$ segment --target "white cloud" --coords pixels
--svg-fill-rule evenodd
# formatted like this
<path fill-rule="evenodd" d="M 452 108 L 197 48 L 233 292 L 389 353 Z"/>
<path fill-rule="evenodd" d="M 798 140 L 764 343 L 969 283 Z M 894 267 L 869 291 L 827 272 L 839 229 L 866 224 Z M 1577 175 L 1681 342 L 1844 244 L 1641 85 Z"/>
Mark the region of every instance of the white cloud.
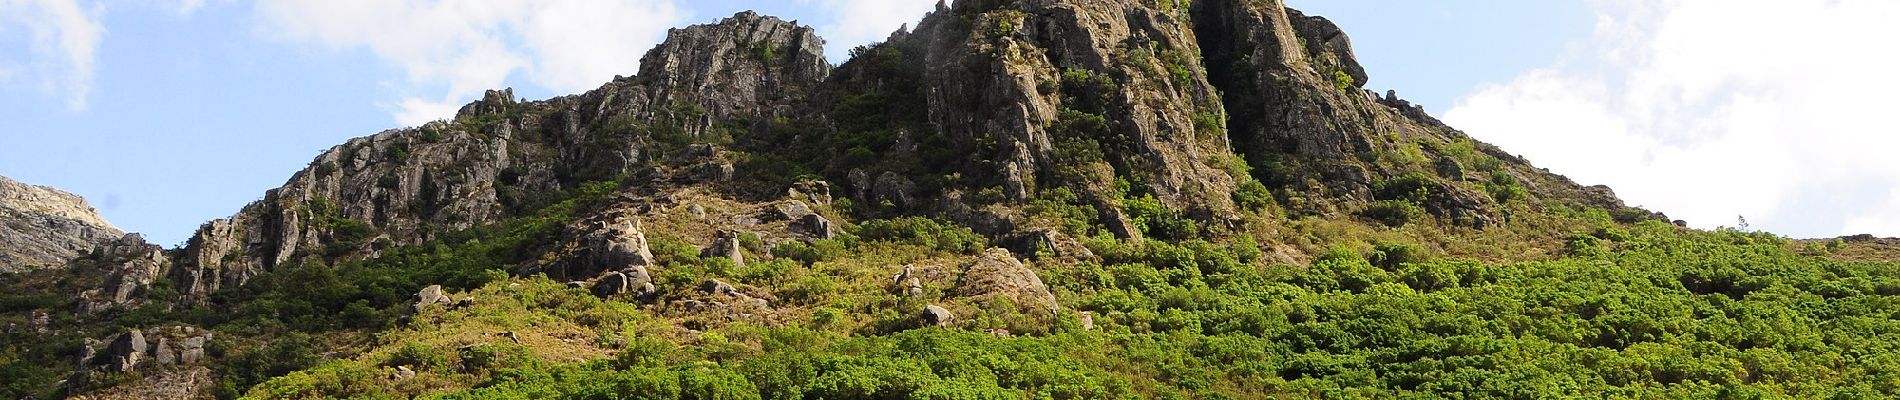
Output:
<path fill-rule="evenodd" d="M 1869 205 L 1874 206 L 1875 210 L 1850 218 L 1845 225 L 1844 232 L 1891 232 L 1896 226 L 1900 226 L 1900 188 L 1895 188 L 1890 191 L 1884 201 Z"/>
<path fill-rule="evenodd" d="M 363 49 L 402 71 L 402 80 L 395 85 L 403 94 L 393 113 L 398 122 L 409 126 L 450 116 L 461 103 L 478 97 L 484 89 L 500 88 L 511 75 L 521 73 L 532 83 L 554 91 L 571 92 L 594 88 L 616 75 L 636 72 L 639 57 L 662 38 L 667 28 L 680 24 L 687 14 L 670 0 L 649 0 L 614 2 L 582 0 L 533 1 L 529 0 L 274 0 L 257 4 L 264 31 L 288 41 L 314 43 L 336 50 Z"/>
<path fill-rule="evenodd" d="M 99 22 L 103 9 L 95 4 L 82 4 L 76 0 L 0 0 L 0 51 L 0 63 L 0 83 L 11 87 L 15 81 L 32 81 L 42 93 L 65 98 L 69 110 L 80 111 L 86 109 L 93 87 L 96 51 L 106 31 Z"/>
<path fill-rule="evenodd" d="M 1631 203 L 1662 211 L 1702 228 L 1735 224 L 1737 215 L 1746 216 L 1753 227 L 1795 236 L 1828 236 L 1853 233 L 1900 235 L 1900 146 L 1900 126 L 1886 120 L 1900 85 L 1900 52 L 1891 51 L 1889 41 L 1900 36 L 1900 3 L 1884 0 L 1796 1 L 1754 0 L 1688 0 L 1661 2 L 1598 1 L 1596 31 L 1571 58 L 1521 75 L 1510 82 L 1485 86 L 1457 102 L 1444 116 L 1448 123 L 1586 184 L 1608 184 Z"/>
<path fill-rule="evenodd" d="M 849 49 L 860 45 L 883 41 L 893 32 L 906 23 L 913 24 L 935 8 L 936 0 L 800 0 L 809 4 L 814 2 L 829 18 L 830 22 L 817 28 L 819 34 L 828 41 L 827 58 L 834 62 L 842 62 Z"/>
<path fill-rule="evenodd" d="M 194 13 L 199 9 L 206 5 L 206 0 L 177 0 L 172 3 L 171 9 L 173 13 L 180 16 L 188 16 Z"/>

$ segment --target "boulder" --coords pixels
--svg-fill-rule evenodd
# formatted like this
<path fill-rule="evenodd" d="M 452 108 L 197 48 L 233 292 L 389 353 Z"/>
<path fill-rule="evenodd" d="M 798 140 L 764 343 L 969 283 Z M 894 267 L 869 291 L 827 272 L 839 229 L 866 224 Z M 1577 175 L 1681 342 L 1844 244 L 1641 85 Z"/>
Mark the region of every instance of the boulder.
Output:
<path fill-rule="evenodd" d="M 894 172 L 886 171 L 877 178 L 872 188 L 873 199 L 877 204 L 888 203 L 900 209 L 909 209 L 919 204 L 915 199 L 916 185 L 909 179 Z"/>
<path fill-rule="evenodd" d="M 616 209 L 569 226 L 567 236 L 573 245 L 556 256 L 559 261 L 529 268 L 522 274 L 546 273 L 550 278 L 565 280 L 592 279 L 600 277 L 603 272 L 655 265 L 655 259 L 650 250 L 638 217 L 634 215 L 637 211 L 628 209 Z"/>
<path fill-rule="evenodd" d="M 1054 296 L 1040 278 L 1005 249 L 994 248 L 985 252 L 976 259 L 964 265 L 956 281 L 955 295 L 974 298 L 981 302 L 986 302 L 992 299 L 1003 298 L 1025 310 L 1054 311 L 1060 307 Z"/>
<path fill-rule="evenodd" d="M 868 173 L 862 169 L 855 168 L 847 172 L 847 177 L 846 181 L 852 198 L 862 200 L 869 200 L 872 187 L 872 180 Z"/>
<path fill-rule="evenodd" d="M 36 333 L 43 334 L 50 333 L 51 319 L 50 314 L 44 311 L 40 311 L 36 310 L 31 313 L 29 324 L 30 329 Z"/>
<path fill-rule="evenodd" d="M 184 364 L 191 365 L 198 364 L 204 359 L 206 346 L 209 342 L 211 337 L 211 333 L 207 332 L 204 335 L 191 337 L 179 341 L 178 360 L 179 364 Z"/>
<path fill-rule="evenodd" d="M 790 226 L 794 232 L 818 239 L 829 239 L 836 236 L 837 231 L 830 220 L 819 214 L 814 213 L 807 214 L 795 221 Z"/>
<path fill-rule="evenodd" d="M 444 292 L 442 286 L 438 285 L 430 285 L 419 291 L 416 295 L 416 300 L 413 305 L 412 309 L 418 313 L 430 307 L 439 305 L 444 306 L 449 305 L 452 301 Z"/>
<path fill-rule="evenodd" d="M 617 268 L 652 265 L 655 259 L 649 249 L 638 219 L 628 216 L 601 221 L 587 242 L 593 250 L 592 257 L 593 264 Z"/>
<path fill-rule="evenodd" d="M 657 293 L 657 289 L 653 283 L 652 278 L 644 266 L 634 266 L 620 270 L 605 273 L 594 281 L 590 290 L 597 296 L 606 297 L 623 294 L 629 294 L 638 298 L 644 298 Z"/>
<path fill-rule="evenodd" d="M 123 372 L 130 371 L 136 368 L 146 355 L 147 343 L 143 334 L 138 330 L 131 330 L 119 335 L 106 349 L 104 363 L 112 372 Z"/>
<path fill-rule="evenodd" d="M 807 215 L 815 213 L 808 204 L 799 200 L 790 200 L 777 203 L 766 213 L 765 217 L 769 220 L 790 220 L 795 221 Z"/>
<path fill-rule="evenodd" d="M 736 169 L 733 164 L 725 162 L 714 161 L 710 161 L 695 165 L 689 169 L 685 175 L 685 180 L 689 182 L 724 182 L 732 180 L 736 173 Z"/>
<path fill-rule="evenodd" d="M 953 313 L 947 309 L 938 305 L 933 304 L 926 306 L 919 316 L 921 321 L 925 326 L 946 327 L 951 325 L 954 321 L 955 317 Z"/>
<path fill-rule="evenodd" d="M 793 184 L 788 190 L 788 195 L 791 199 L 810 202 L 811 204 L 824 205 L 830 204 L 833 200 L 829 183 L 821 180 L 803 180 Z"/>
<path fill-rule="evenodd" d="M 704 293 L 712 295 L 739 296 L 744 295 L 739 292 L 735 286 L 717 279 L 709 279 L 698 285 L 698 290 Z"/>
<path fill-rule="evenodd" d="M 899 274 L 893 277 L 892 287 L 892 291 L 900 295 L 907 296 L 915 296 L 923 294 L 923 288 L 921 278 L 914 266 L 906 265 Z"/>
<path fill-rule="evenodd" d="M 738 232 L 729 230 L 720 230 L 716 232 L 715 237 L 711 245 L 702 251 L 701 256 L 708 258 L 726 258 L 731 260 L 735 267 L 741 267 L 745 265 Z"/>

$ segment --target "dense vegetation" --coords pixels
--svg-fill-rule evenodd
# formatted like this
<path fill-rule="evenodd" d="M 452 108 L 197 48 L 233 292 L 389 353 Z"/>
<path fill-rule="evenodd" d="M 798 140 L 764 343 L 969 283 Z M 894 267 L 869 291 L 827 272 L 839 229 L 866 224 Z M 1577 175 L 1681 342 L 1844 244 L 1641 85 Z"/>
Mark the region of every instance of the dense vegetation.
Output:
<path fill-rule="evenodd" d="M 335 361 L 261 385 L 250 393 L 261 398 L 308 395 L 398 397 L 449 388 L 436 398 L 1122 398 L 1556 398 L 1875 398 L 1900 394 L 1899 273 L 1890 264 L 1848 263 L 1799 254 L 1785 238 L 1737 231 L 1695 232 L 1652 221 L 1624 230 L 1613 225 L 1572 239 L 1572 258 L 1497 266 L 1462 260 L 1423 260 L 1411 246 L 1387 243 L 1367 252 L 1334 250 L 1306 266 L 1265 264 L 1251 248 L 1198 241 L 1088 242 L 1105 262 L 1038 268 L 1073 312 L 1061 313 L 1044 332 L 995 337 L 976 321 L 953 328 L 887 329 L 880 321 L 841 317 L 837 310 L 902 319 L 907 304 L 883 293 L 861 269 L 919 257 L 953 257 L 967 249 L 957 228 L 912 220 L 868 222 L 836 252 L 807 265 L 777 264 L 775 274 L 695 270 L 789 292 L 794 286 L 831 288 L 798 301 L 806 317 L 779 327 L 737 322 L 681 337 L 666 317 L 541 279 L 497 281 L 472 294 L 503 302 L 418 318 L 386 336 L 364 357 Z M 463 348 L 465 333 L 489 324 L 587 332 L 604 348 L 577 357 L 575 347 L 487 340 Z M 379 383 L 397 365 L 421 371 L 419 378 L 392 386 Z M 1093 329 L 1084 329 L 1078 311 L 1092 313 Z"/>

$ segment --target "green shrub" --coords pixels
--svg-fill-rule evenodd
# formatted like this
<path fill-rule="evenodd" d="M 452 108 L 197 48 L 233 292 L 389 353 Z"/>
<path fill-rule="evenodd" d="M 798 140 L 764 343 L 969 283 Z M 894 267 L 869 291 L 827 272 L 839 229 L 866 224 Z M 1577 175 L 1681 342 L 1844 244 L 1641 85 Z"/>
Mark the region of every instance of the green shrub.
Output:
<path fill-rule="evenodd" d="M 921 246 L 955 254 L 972 254 L 987 247 L 985 238 L 962 226 L 946 224 L 933 219 L 921 217 L 905 217 L 896 219 L 866 221 L 860 224 L 856 233 L 863 240 L 896 242 Z"/>
<path fill-rule="evenodd" d="M 1165 240 L 1186 240 L 1200 236 L 1200 229 L 1198 223 L 1180 214 L 1159 201 L 1151 195 L 1145 195 L 1141 197 L 1124 199 L 1122 205 L 1137 227 L 1148 236 Z"/>
<path fill-rule="evenodd" d="M 1389 270 L 1396 270 L 1403 264 L 1424 261 L 1423 249 L 1414 244 L 1393 242 L 1381 242 L 1374 245 L 1374 249 L 1366 257 L 1370 264 Z"/>
<path fill-rule="evenodd" d="M 791 241 L 782 243 L 774 247 L 771 252 L 776 257 L 786 258 L 799 261 L 807 265 L 832 260 L 844 254 L 847 246 L 843 240 L 833 239 L 820 239 L 807 241 Z"/>
<path fill-rule="evenodd" d="M 1333 82 L 1337 90 L 1344 92 L 1350 91 L 1357 86 L 1353 77 L 1343 71 L 1335 70 L 1332 74 Z"/>
<path fill-rule="evenodd" d="M 1528 197 L 1528 190 L 1515 178 L 1502 170 L 1492 171 L 1484 186 L 1487 193 L 1495 200 L 1500 203 L 1507 203 L 1514 200 L 1524 199 Z"/>
<path fill-rule="evenodd" d="M 1425 216 L 1424 210 L 1415 203 L 1401 200 L 1380 200 L 1369 206 L 1362 215 L 1391 227 L 1398 227 L 1414 222 L 1423 220 Z"/>
<path fill-rule="evenodd" d="M 446 369 L 449 364 L 449 356 L 442 351 L 417 342 L 410 342 L 404 344 L 391 354 L 383 364 L 385 366 L 409 366 L 419 371 L 433 371 Z"/>
<path fill-rule="evenodd" d="M 1601 239 L 1594 236 L 1586 235 L 1572 235 L 1565 240 L 1564 246 L 1566 254 L 1575 257 L 1597 257 L 1605 254 L 1604 246 Z"/>
<path fill-rule="evenodd" d="M 253 386 L 266 380 L 315 366 L 321 359 L 309 336 L 301 333 L 278 336 L 265 345 L 233 354 L 223 359 L 217 372 L 217 387 L 215 391 L 220 398 L 235 398 Z M 210 350 L 213 354 L 221 352 L 229 343 L 214 341 Z"/>
<path fill-rule="evenodd" d="M 1441 186 L 1436 179 L 1424 173 L 1413 171 L 1374 184 L 1373 193 L 1375 198 L 1379 200 L 1400 200 L 1418 204 L 1426 203 Z"/>
<path fill-rule="evenodd" d="M 1239 184 L 1233 195 L 1234 202 L 1243 209 L 1257 211 L 1264 210 L 1273 205 L 1275 201 L 1272 193 L 1265 185 L 1256 180 L 1246 179 Z"/>

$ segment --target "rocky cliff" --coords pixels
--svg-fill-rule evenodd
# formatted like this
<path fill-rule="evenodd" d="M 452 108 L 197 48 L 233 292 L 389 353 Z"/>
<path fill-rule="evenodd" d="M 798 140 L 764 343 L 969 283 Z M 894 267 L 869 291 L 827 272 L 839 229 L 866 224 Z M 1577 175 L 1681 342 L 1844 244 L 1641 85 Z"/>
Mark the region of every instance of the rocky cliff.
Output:
<path fill-rule="evenodd" d="M 0 273 L 61 265 L 72 258 L 90 251 L 97 245 L 117 238 L 125 233 L 106 221 L 81 197 L 49 187 L 25 184 L 0 176 Z"/>
<path fill-rule="evenodd" d="M 206 223 L 190 240 L 172 276 L 183 293 L 199 298 L 222 287 L 236 286 L 298 255 L 360 256 L 391 245 L 420 243 L 440 233 L 486 225 L 545 204 L 584 182 L 610 180 L 670 158 L 692 158 L 688 142 L 725 142 L 750 126 L 739 121 L 787 113 L 803 92 L 825 80 L 831 68 L 822 55 L 822 42 L 810 28 L 747 12 L 713 24 L 672 30 L 664 43 L 644 56 L 640 75 L 616 80 L 588 93 L 532 102 L 517 100 L 510 90 L 491 91 L 450 120 L 358 138 L 328 150 L 287 182 L 230 218 Z M 707 178 L 730 177 L 731 165 L 707 153 L 703 164 L 681 168 Z"/>

